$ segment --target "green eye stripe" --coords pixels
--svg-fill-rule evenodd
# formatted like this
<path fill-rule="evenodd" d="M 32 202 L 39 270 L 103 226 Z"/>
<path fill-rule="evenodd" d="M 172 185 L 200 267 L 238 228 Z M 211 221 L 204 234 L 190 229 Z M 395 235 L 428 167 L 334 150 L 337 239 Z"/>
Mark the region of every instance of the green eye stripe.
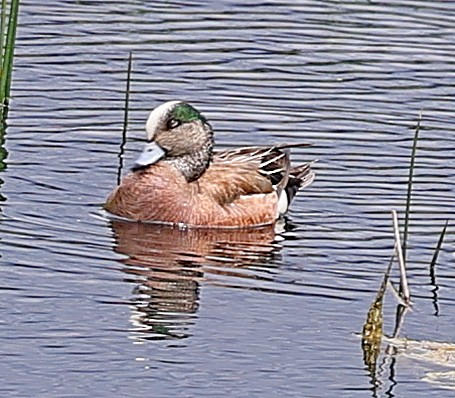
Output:
<path fill-rule="evenodd" d="M 174 118 L 183 122 L 188 122 L 196 120 L 204 120 L 204 119 L 201 114 L 192 107 L 190 105 L 183 103 L 185 104 L 180 104 L 177 106 L 172 110 L 172 114 Z"/>

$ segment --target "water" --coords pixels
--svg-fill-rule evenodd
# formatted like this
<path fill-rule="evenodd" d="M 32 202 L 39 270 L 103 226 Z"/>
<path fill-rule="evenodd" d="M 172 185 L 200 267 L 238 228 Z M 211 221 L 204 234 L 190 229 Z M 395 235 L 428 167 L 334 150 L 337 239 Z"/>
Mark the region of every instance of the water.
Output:
<path fill-rule="evenodd" d="M 421 112 L 422 124 L 416 171 L 409 255 L 409 277 L 415 310 L 407 315 L 401 335 L 418 340 L 453 342 L 454 301 L 453 233 L 450 225 L 432 282 L 428 265 L 445 219 L 454 220 L 454 147 L 455 9 L 451 2 L 394 1 L 389 3 L 322 1 L 217 2 L 69 1 L 21 3 L 11 107 L 6 138 L 7 168 L 1 172 L 0 262 L 2 299 L 0 333 L 2 396 L 203 396 L 262 397 L 285 396 L 328 397 L 374 396 L 358 336 L 393 249 L 390 209 L 403 212 L 413 130 Z M 182 231 L 110 221 L 99 211 L 104 199 L 116 182 L 123 117 L 126 68 L 129 51 L 133 51 L 133 73 L 128 140 L 125 147 L 125 168 L 129 168 L 142 147 L 143 127 L 148 111 L 166 100 L 185 99 L 196 105 L 213 124 L 219 147 L 232 147 L 262 143 L 308 141 L 314 146 L 293 151 L 296 162 L 318 159 L 316 183 L 296 198 L 289 214 L 288 232 L 276 238 L 271 231 L 220 233 Z M 375 396 L 452 396 L 447 386 L 427 382 L 428 374 L 446 369 L 398 354 L 383 365 L 382 382 Z M 390 293 L 386 296 L 385 332 L 392 332 L 396 302 Z"/>

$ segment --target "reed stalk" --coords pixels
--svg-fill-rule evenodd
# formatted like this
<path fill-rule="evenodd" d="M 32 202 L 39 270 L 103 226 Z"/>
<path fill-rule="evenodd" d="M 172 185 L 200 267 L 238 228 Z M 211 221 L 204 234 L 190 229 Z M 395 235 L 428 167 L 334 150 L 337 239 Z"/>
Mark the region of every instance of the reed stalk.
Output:
<path fill-rule="evenodd" d="M 398 220 L 397 212 L 394 210 L 392 210 L 393 227 L 394 231 L 396 252 L 398 260 L 400 275 L 400 293 L 402 298 L 407 305 L 411 304 L 410 303 L 410 293 L 406 273 L 406 266 L 402 250 L 402 246 L 400 240 L 400 236 Z"/>
<path fill-rule="evenodd" d="M 0 66 L 0 94 L 1 120 L 3 123 L 7 115 L 11 84 L 11 80 L 13 64 L 16 34 L 19 9 L 19 0 L 11 0 L 8 7 L 6 0 L 2 0 L 1 7 L 0 30 L 0 51 L 1 55 Z"/>
<path fill-rule="evenodd" d="M 1 55 L 0 64 L 0 70 L 3 70 L 3 51 L 5 38 L 4 36 L 6 20 L 6 0 L 2 0 L 1 7 L 0 28 L 0 33 L 1 31 L 0 38 L 0 46 L 2 57 Z"/>
<path fill-rule="evenodd" d="M 124 135 L 126 135 L 127 128 L 128 126 L 129 106 L 130 92 L 131 82 L 132 60 L 132 52 L 129 53 L 127 72 L 126 86 L 125 93 L 124 119 L 123 130 Z"/>
<path fill-rule="evenodd" d="M 120 146 L 119 155 L 119 166 L 117 176 L 117 185 L 120 185 L 123 166 L 123 159 L 124 153 L 127 137 L 127 133 L 129 117 L 129 106 L 130 94 L 131 80 L 132 66 L 132 62 L 133 56 L 131 51 L 129 54 L 127 70 L 126 85 L 125 91 L 124 114 L 123 126 L 122 135 L 122 140 Z"/>
<path fill-rule="evenodd" d="M 412 195 L 413 177 L 414 177 L 415 161 L 420 130 L 421 120 L 421 115 L 420 113 L 414 136 L 409 169 L 408 183 L 405 212 L 405 216 L 402 247 L 403 259 L 406 263 L 407 246 L 407 242 L 409 229 L 410 213 Z"/>

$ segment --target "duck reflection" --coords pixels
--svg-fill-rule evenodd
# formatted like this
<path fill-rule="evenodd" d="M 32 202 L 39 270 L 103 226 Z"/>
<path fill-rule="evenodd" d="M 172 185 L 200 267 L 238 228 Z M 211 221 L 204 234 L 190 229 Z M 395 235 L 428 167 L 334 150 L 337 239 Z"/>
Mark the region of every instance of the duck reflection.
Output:
<path fill-rule="evenodd" d="M 129 280 L 139 285 L 134 290 L 132 321 L 134 327 L 133 336 L 136 340 L 175 339 L 189 337 L 190 327 L 195 323 L 199 302 L 199 286 L 201 281 L 215 277 L 215 275 L 248 277 L 241 271 L 249 266 L 266 263 L 275 256 L 281 246 L 273 242 L 276 235 L 273 227 L 238 230 L 184 230 L 168 226 L 115 220 L 110 222 L 117 241 L 115 251 L 127 255 L 127 259 L 121 260 L 125 265 L 124 272 L 130 276 Z"/>

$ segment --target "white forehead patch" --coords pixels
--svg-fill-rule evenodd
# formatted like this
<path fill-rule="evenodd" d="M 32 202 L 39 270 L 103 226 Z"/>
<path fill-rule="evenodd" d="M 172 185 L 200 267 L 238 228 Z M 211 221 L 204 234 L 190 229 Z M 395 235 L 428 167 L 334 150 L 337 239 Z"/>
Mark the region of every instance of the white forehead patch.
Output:
<path fill-rule="evenodd" d="M 150 114 L 146 123 L 146 136 L 147 140 L 152 141 L 154 138 L 156 131 L 158 127 L 162 122 L 163 117 L 165 116 L 168 110 L 177 104 L 183 101 L 169 101 L 159 106 L 153 110 Z"/>

